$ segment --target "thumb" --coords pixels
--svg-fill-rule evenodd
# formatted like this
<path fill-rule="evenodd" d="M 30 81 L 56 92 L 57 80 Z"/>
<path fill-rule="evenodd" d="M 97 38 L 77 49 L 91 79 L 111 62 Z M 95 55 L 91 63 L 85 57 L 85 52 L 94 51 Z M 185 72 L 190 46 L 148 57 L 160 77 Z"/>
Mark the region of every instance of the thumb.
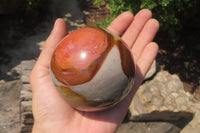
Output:
<path fill-rule="evenodd" d="M 47 39 L 44 46 L 42 51 L 38 59 L 36 64 L 33 69 L 30 76 L 30 80 L 32 87 L 33 91 L 33 93 L 35 89 L 41 87 L 41 85 L 48 82 L 48 81 L 52 81 L 49 79 L 51 79 L 49 73 L 49 66 L 52 55 L 59 42 L 67 33 L 68 32 L 67 29 L 66 23 L 61 19 L 57 19 L 54 25 L 54 27 L 51 33 Z"/>
<path fill-rule="evenodd" d="M 59 18 L 59 19 L 56 20 L 54 26 L 53 31 L 52 29 L 51 33 L 45 42 L 43 49 L 39 57 L 37 62 L 42 65 L 42 66 L 47 68 L 48 67 L 49 67 L 50 60 L 54 51 L 58 44 L 64 37 L 65 36 L 67 35 L 68 31 L 66 24 L 64 20 Z"/>

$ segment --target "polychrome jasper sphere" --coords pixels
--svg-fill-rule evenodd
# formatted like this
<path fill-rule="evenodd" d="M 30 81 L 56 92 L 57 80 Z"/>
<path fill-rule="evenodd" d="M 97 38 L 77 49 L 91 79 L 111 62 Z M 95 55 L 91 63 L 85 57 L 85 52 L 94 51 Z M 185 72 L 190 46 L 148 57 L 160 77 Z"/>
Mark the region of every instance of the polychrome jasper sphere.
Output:
<path fill-rule="evenodd" d="M 95 27 L 87 27 L 74 31 L 69 34 L 60 42 L 58 46 L 55 50 L 51 60 L 50 69 L 51 76 L 54 83 L 60 93 L 63 97 L 70 105 L 76 109 L 84 111 L 96 111 L 106 109 L 113 106 L 118 103 L 127 96 L 133 86 L 135 73 L 135 69 L 133 60 L 132 55 L 129 49 L 125 43 L 117 36 L 107 30 Z"/>

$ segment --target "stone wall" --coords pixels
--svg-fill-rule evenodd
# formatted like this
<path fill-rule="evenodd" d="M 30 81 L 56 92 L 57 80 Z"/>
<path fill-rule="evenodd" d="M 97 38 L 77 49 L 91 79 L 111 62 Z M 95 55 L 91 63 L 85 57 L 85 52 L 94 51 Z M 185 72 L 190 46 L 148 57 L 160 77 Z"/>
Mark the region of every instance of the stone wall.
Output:
<path fill-rule="evenodd" d="M 31 86 L 29 80 L 29 76 L 32 69 L 35 63 L 35 61 L 22 61 L 21 66 L 21 81 L 22 85 L 20 93 L 21 104 L 20 105 L 20 115 L 21 125 L 21 129 L 20 133 L 31 133 L 33 124 L 32 106 L 32 91 Z"/>

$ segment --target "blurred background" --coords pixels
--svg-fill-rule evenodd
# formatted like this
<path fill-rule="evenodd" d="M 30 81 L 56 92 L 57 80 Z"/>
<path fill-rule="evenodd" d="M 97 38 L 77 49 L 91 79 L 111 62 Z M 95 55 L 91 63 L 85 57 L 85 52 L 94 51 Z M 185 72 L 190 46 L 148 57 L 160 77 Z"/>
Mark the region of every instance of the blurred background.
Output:
<path fill-rule="evenodd" d="M 16 131 L 21 131 L 20 127 L 21 123 L 20 119 L 21 115 L 20 108 L 21 73 L 22 61 L 36 61 L 41 51 L 42 47 L 52 28 L 56 18 L 63 18 L 67 23 L 70 32 L 79 28 L 86 26 L 97 26 L 105 28 L 121 13 L 125 11 L 131 11 L 134 15 L 140 10 L 146 8 L 151 10 L 154 18 L 158 19 L 160 23 L 160 29 L 154 41 L 158 43 L 160 48 L 159 52 L 154 64 L 153 73 L 145 81 L 142 87 L 149 86 L 153 84 L 163 83 L 160 85 L 169 90 L 171 85 L 172 89 L 177 87 L 182 88 L 181 93 L 177 90 L 174 95 L 179 95 L 170 97 L 170 103 L 167 103 L 166 97 L 161 95 L 166 91 L 158 93 L 161 98 L 157 101 L 164 101 L 154 107 L 155 103 L 151 97 L 149 101 L 139 99 L 141 106 L 147 108 L 148 111 L 135 111 L 137 107 L 133 106 L 134 110 L 133 112 L 131 108 L 118 132 L 123 133 L 133 132 L 138 133 L 142 132 L 161 133 L 194 132 L 192 133 L 200 132 L 200 128 L 195 128 L 200 126 L 200 121 L 196 120 L 200 115 L 194 115 L 199 113 L 197 105 L 200 100 L 200 7 L 200 0 L 55 0 L 1 0 L 0 3 L 0 120 L 0 132 L 5 133 L 12 133 Z M 181 116 L 174 120 L 163 118 L 164 116 L 171 117 L 165 114 L 176 116 Z M 185 99 L 177 101 L 172 98 L 178 99 L 188 96 L 189 101 L 183 102 Z M 156 88 L 160 89 L 157 84 L 148 89 Z M 139 113 L 146 115 L 135 115 L 134 111 Z M 175 74 L 176 80 L 171 83 Z M 169 105 L 176 101 L 170 109 Z M 161 80 L 158 76 L 167 78 Z M 140 95 L 146 96 L 143 91 Z M 169 95 L 173 92 L 166 92 Z M 187 114 L 189 111 L 192 115 Z M 179 109 L 179 103 L 181 107 Z M 152 119 L 147 119 L 147 117 Z"/>

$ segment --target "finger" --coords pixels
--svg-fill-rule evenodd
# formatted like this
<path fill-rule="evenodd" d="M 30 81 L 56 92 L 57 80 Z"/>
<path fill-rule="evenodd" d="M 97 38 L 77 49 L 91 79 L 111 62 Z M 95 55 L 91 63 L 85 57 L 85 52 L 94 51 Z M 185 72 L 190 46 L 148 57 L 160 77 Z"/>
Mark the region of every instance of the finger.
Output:
<path fill-rule="evenodd" d="M 147 44 L 143 51 L 142 52 L 140 57 L 137 62 L 138 68 L 141 70 L 139 70 L 142 76 L 143 79 L 144 77 L 148 71 L 152 64 L 154 60 L 155 59 L 158 52 L 158 47 L 157 43 L 153 42 L 152 42 L 148 44 Z"/>
<path fill-rule="evenodd" d="M 58 44 L 64 37 L 65 36 L 66 36 L 68 32 L 66 24 L 64 20 L 62 19 L 57 19 L 54 25 L 54 27 L 50 35 L 47 39 L 45 43 L 42 51 L 38 59 L 37 63 L 45 67 L 48 67 L 51 59 L 51 57 L 54 51 Z"/>
<path fill-rule="evenodd" d="M 132 48 L 132 51 L 135 57 L 138 58 L 139 58 L 139 57 L 141 54 L 146 45 L 151 42 L 154 38 L 159 28 L 159 22 L 155 19 L 150 19 L 145 25 L 140 34 L 135 42 L 135 43 Z"/>
<path fill-rule="evenodd" d="M 137 90 L 137 89 L 143 80 L 144 77 L 148 71 L 152 64 L 158 52 L 158 47 L 157 43 L 153 42 L 149 42 L 151 43 L 147 44 L 143 51 L 141 56 L 138 60 L 137 64 L 136 65 L 135 71 L 137 76 L 137 78 L 135 78 L 134 86 L 130 93 L 126 99 L 126 103 L 122 103 L 126 105 L 123 106 L 129 105 L 132 99 L 132 98 Z"/>
<path fill-rule="evenodd" d="M 134 18 L 133 14 L 130 12 L 125 12 L 123 13 L 116 18 L 108 27 L 107 29 L 119 36 L 126 30 L 133 20 Z"/>
<path fill-rule="evenodd" d="M 135 80 L 134 85 L 132 89 L 126 98 L 121 102 L 114 107 L 113 110 L 116 110 L 116 112 L 112 112 L 112 114 L 114 113 L 119 114 L 117 118 L 116 116 L 115 119 L 119 119 L 124 117 L 121 116 L 125 116 L 125 115 L 134 95 L 135 95 L 136 92 L 143 79 L 145 74 L 146 74 L 150 67 L 157 54 L 158 50 L 158 45 L 156 43 L 152 42 L 147 45 L 146 46 L 139 60 L 138 59 L 138 64 L 136 66 L 136 72 L 137 78 L 135 78 Z"/>
<path fill-rule="evenodd" d="M 152 17 L 152 15 L 151 11 L 147 9 L 144 9 L 142 10 L 138 13 L 136 15 L 134 19 L 129 27 L 122 37 L 122 41 L 123 39 L 130 48 L 131 48 L 136 39 L 143 28 L 143 27 L 148 20 Z"/>

